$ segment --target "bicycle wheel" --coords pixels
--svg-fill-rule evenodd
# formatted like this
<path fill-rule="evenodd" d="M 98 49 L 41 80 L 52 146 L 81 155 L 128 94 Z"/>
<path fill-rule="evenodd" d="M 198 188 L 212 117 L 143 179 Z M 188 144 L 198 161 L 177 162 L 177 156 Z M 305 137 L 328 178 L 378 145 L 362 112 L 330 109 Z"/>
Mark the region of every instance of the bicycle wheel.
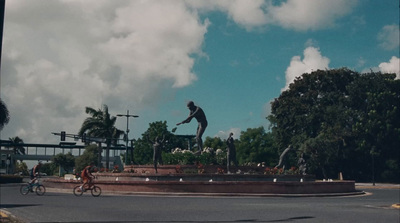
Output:
<path fill-rule="evenodd" d="M 30 186 L 28 185 L 21 185 L 20 189 L 20 193 L 23 195 L 24 195 L 28 194 L 30 190 Z"/>
<path fill-rule="evenodd" d="M 102 191 L 101 192 L 101 188 L 97 186 L 93 186 L 92 190 L 91 191 L 92 196 L 96 197 L 100 196 Z"/>
<path fill-rule="evenodd" d="M 82 196 L 83 192 L 83 190 L 79 187 L 81 186 L 75 186 L 73 190 L 74 195 L 77 196 Z"/>
<path fill-rule="evenodd" d="M 45 194 L 46 190 L 44 186 L 42 185 L 38 185 L 40 186 L 37 186 L 35 191 L 37 195 L 41 196 Z"/>

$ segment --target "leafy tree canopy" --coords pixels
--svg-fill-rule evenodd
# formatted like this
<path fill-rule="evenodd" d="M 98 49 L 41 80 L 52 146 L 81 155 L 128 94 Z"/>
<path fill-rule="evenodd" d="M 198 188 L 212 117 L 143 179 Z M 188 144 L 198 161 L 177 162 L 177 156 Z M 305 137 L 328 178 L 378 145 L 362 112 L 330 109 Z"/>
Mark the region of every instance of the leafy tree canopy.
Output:
<path fill-rule="evenodd" d="M 235 140 L 235 144 L 237 152 L 237 159 L 239 164 L 254 163 L 260 163 L 265 162 L 265 165 L 270 166 L 275 165 L 278 161 L 279 157 L 277 149 L 274 144 L 274 140 L 271 133 L 265 131 L 264 127 L 260 127 L 256 128 L 250 128 L 240 134 L 240 140 Z"/>
<path fill-rule="evenodd" d="M 66 154 L 61 153 L 56 155 L 52 158 L 52 161 L 55 165 L 60 166 L 67 172 L 75 166 L 75 157 L 69 152 Z"/>
<path fill-rule="evenodd" d="M 116 117 L 110 115 L 108 111 L 108 106 L 103 104 L 103 109 L 96 110 L 90 107 L 86 107 L 86 113 L 92 116 L 87 118 L 86 118 L 83 123 L 80 129 L 78 134 L 82 137 L 84 133 L 91 137 L 96 137 L 106 139 L 106 146 L 107 144 L 106 153 L 106 167 L 109 168 L 109 149 L 112 144 L 118 144 L 118 140 L 124 133 L 123 131 L 118 129 L 115 127 Z"/>
<path fill-rule="evenodd" d="M 77 157 L 75 160 L 75 166 L 76 172 L 79 172 L 83 170 L 86 166 L 90 165 L 90 163 L 94 162 L 96 166 L 99 166 L 98 159 L 98 150 L 99 152 L 97 145 L 93 144 L 90 145 L 85 147 L 85 151 L 83 152 L 81 156 Z"/>
<path fill-rule="evenodd" d="M 6 105 L 1 99 L 0 97 L 0 132 L 6 124 L 8 124 L 10 118 L 9 113 L 9 112 Z"/>
<path fill-rule="evenodd" d="M 395 80 L 395 74 L 370 73 L 362 74 L 343 68 L 331 70 L 319 70 L 308 74 L 304 74 L 293 82 L 287 91 L 283 92 L 271 105 L 271 115 L 267 117 L 271 123 L 273 133 L 280 149 L 291 145 L 300 153 L 304 153 L 308 159 L 308 168 L 314 173 L 325 178 L 335 178 L 341 170 L 347 177 L 355 179 L 366 179 L 370 178 L 373 160 L 378 173 L 388 172 L 400 174 L 390 163 L 386 164 L 388 160 L 399 162 L 400 128 L 400 80 Z M 380 174 L 378 179 L 385 179 Z"/>
<path fill-rule="evenodd" d="M 178 139 L 174 137 L 174 135 L 168 131 L 167 121 L 157 121 L 149 124 L 149 128 L 142 134 L 142 137 L 134 141 L 134 162 L 141 164 L 149 164 L 153 162 L 153 147 L 151 142 L 155 142 L 154 141 L 157 136 L 160 140 L 164 138 L 164 141 L 162 151 L 171 151 L 178 141 Z"/>

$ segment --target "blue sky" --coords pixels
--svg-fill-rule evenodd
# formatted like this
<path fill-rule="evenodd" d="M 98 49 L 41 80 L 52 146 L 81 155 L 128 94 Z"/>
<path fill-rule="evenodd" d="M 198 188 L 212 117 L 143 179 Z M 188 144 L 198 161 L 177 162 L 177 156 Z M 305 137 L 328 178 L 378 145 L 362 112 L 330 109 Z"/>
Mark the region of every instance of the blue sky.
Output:
<path fill-rule="evenodd" d="M 130 120 L 130 138 L 139 138 L 151 122 L 166 120 L 170 130 L 189 115 L 186 104 L 190 99 L 203 108 L 210 123 L 204 136 L 227 138 L 231 130 L 238 138 L 240 131 L 261 126 L 268 128 L 268 123 L 265 118 L 269 113 L 269 105 L 294 78 L 312 70 L 346 67 L 361 72 L 372 70 L 397 73 L 399 79 L 399 2 L 395 0 L 242 0 L 198 1 L 194 0 L 150 1 L 58 1 L 38 0 L 34 1 L 12 0 L 6 2 L 1 81 L 1 98 L 6 102 L 11 114 L 11 121 L 1 132 L 1 139 L 18 136 L 30 143 L 58 143 L 59 138 L 52 136 L 51 132 L 77 133 L 81 124 L 87 116 L 84 112 L 85 106 L 100 108 L 102 104 L 108 105 L 112 116 L 129 111 L 141 117 Z M 198 123 L 193 120 L 190 124 L 178 126 L 177 134 L 194 134 Z M 126 118 L 118 118 L 117 127 L 125 131 Z"/>

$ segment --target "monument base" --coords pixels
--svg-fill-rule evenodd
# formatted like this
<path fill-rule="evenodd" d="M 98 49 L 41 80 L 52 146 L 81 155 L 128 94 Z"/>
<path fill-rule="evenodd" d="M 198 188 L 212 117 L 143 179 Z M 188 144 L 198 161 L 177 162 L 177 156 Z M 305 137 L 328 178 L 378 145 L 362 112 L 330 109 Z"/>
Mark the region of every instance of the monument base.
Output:
<path fill-rule="evenodd" d="M 96 173 L 97 179 L 95 183 L 102 188 L 103 191 L 133 193 L 153 193 L 176 194 L 207 194 L 230 195 L 290 195 L 341 195 L 357 193 L 354 181 L 316 181 L 313 175 L 268 175 L 241 171 L 242 174 L 224 174 L 218 171 L 218 166 L 209 167 L 209 172 L 213 172 L 217 168 L 217 173 L 191 173 L 182 173 L 182 165 L 178 169 L 178 173 L 173 171 L 176 167 L 172 166 L 161 168 L 166 172 L 152 173 L 150 165 L 132 168 L 139 171 L 127 173 Z M 48 179 L 43 182 L 48 187 L 71 189 L 77 185 L 81 184 L 79 180 Z M 187 167 L 193 169 L 193 166 Z"/>

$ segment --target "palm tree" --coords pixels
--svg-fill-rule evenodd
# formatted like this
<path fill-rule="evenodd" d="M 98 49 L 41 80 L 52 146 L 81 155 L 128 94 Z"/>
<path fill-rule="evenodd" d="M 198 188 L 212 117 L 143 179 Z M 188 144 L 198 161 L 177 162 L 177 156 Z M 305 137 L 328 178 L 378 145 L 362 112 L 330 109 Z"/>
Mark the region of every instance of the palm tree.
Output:
<path fill-rule="evenodd" d="M 21 145 L 25 143 L 24 142 L 22 139 L 17 136 L 15 137 L 9 138 L 10 141 L 12 145 L 13 153 L 15 154 L 24 155 L 25 153 L 25 148 Z M 14 159 L 12 159 L 12 171 L 14 171 L 16 166 L 16 160 Z M 23 160 L 21 158 L 20 162 L 22 163 Z M 10 148 L 9 146 L 8 148 Z"/>
<path fill-rule="evenodd" d="M 6 105 L 1 99 L 0 97 L 0 131 L 2 130 L 4 126 L 8 123 L 10 118 L 8 109 L 7 109 Z"/>
<path fill-rule="evenodd" d="M 103 109 L 96 110 L 90 107 L 86 107 L 86 113 L 92 116 L 85 119 L 78 134 L 81 136 L 86 132 L 88 137 L 96 137 L 104 139 L 107 146 L 106 151 L 106 168 L 109 168 L 109 150 L 111 145 L 113 144 L 115 145 L 120 137 L 120 136 L 124 134 L 124 131 L 118 129 L 114 126 L 117 118 L 113 116 L 111 117 L 108 111 L 108 106 L 103 104 Z M 101 152 L 99 152 L 99 160 L 99 164 L 101 164 Z M 101 141 L 99 147 L 101 150 Z"/>
<path fill-rule="evenodd" d="M 13 145 L 13 148 L 14 154 L 24 155 L 25 153 L 25 148 L 22 146 L 17 144 L 24 144 L 24 141 L 20 138 L 17 136 L 15 137 L 9 138 L 9 139 Z M 21 161 L 22 163 L 22 160 Z"/>

